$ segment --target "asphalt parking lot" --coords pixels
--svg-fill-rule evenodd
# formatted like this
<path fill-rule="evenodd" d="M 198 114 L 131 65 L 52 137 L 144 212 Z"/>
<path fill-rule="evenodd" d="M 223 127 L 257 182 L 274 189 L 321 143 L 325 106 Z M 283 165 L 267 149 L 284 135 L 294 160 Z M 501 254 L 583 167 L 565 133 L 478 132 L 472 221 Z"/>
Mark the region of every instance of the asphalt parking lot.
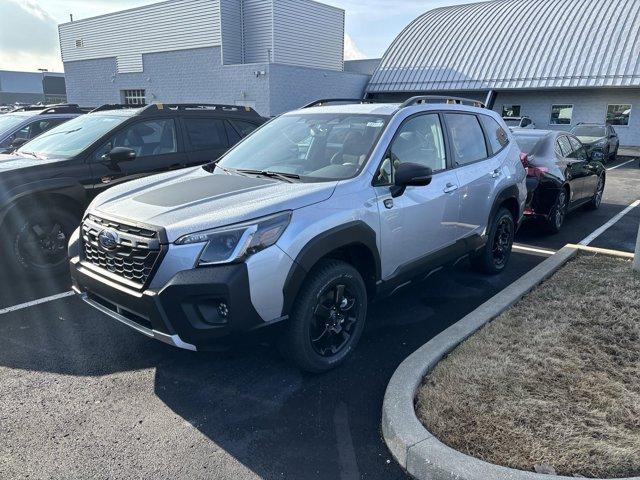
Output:
<path fill-rule="evenodd" d="M 302 374 L 280 358 L 275 349 L 267 345 L 239 347 L 227 353 L 195 353 L 178 350 L 143 337 L 86 306 L 76 297 L 68 297 L 13 311 L 12 306 L 68 291 L 68 279 L 28 284 L 17 279 L 2 279 L 0 304 L 0 478 L 192 478 L 393 479 L 405 477 L 388 452 L 380 436 L 380 413 L 385 386 L 398 364 L 412 352 L 545 259 L 550 253 L 569 243 L 578 243 L 640 198 L 640 167 L 625 159 L 610 167 L 603 205 L 597 212 L 578 211 L 568 217 L 562 233 L 552 237 L 539 233 L 534 225 L 527 225 L 518 233 L 518 244 L 508 270 L 498 277 L 485 277 L 472 272 L 465 261 L 370 307 L 367 328 L 355 355 L 341 368 L 320 376 Z M 633 251 L 640 217 L 640 207 L 635 208 L 593 242 L 593 246 Z"/>

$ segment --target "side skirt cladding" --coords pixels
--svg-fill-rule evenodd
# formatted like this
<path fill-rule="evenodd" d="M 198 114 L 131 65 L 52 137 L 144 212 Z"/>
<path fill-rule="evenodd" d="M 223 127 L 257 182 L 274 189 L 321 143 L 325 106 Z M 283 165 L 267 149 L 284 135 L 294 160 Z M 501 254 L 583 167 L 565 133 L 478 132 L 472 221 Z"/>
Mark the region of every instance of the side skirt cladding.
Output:
<path fill-rule="evenodd" d="M 283 316 L 290 314 L 296 298 L 308 274 L 320 260 L 339 252 L 359 252 L 363 256 L 357 260 L 365 262 L 366 269 L 372 278 L 365 278 L 365 283 L 373 285 L 381 278 L 381 260 L 377 245 L 375 231 L 363 221 L 353 221 L 324 232 L 310 241 L 299 253 L 287 277 L 283 291 L 284 297 Z"/>

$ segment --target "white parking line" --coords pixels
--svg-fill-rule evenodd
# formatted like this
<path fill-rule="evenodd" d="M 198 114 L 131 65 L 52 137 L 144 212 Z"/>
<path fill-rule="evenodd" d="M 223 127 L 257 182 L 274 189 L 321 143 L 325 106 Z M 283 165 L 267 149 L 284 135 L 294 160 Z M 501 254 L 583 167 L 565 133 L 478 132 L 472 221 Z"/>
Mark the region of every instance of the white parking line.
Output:
<path fill-rule="evenodd" d="M 73 291 L 68 291 L 66 292 L 51 296 L 42 298 L 21 304 L 0 309 L 0 315 L 9 313 L 32 307 L 38 305 L 54 301 L 71 296 L 75 294 Z"/>
<path fill-rule="evenodd" d="M 602 226 L 596 230 L 587 237 L 580 242 L 579 245 L 587 246 L 607 230 L 619 221 L 628 213 L 639 205 L 640 205 L 640 200 L 637 200 L 630 205 L 621 212 L 615 216 Z"/>
<path fill-rule="evenodd" d="M 543 254 L 541 255 L 551 256 L 557 253 L 556 251 L 546 249 L 529 247 L 524 245 L 514 244 L 513 249 L 517 251 L 521 251 L 530 253 Z"/>
<path fill-rule="evenodd" d="M 639 160 L 635 158 L 631 160 L 630 160 L 618 165 L 608 168 L 606 169 L 609 170 L 607 171 L 616 169 L 633 162 L 637 161 Z"/>

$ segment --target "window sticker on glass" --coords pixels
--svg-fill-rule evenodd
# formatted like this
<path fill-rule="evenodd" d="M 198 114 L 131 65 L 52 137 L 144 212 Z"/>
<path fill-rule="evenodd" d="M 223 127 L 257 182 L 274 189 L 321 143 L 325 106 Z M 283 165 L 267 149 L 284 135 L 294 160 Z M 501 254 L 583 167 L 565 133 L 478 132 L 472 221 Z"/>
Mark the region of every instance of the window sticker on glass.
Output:
<path fill-rule="evenodd" d="M 367 127 L 375 128 L 379 128 L 383 126 L 384 125 L 384 121 L 380 120 L 378 121 L 372 122 L 368 122 L 367 125 Z"/>

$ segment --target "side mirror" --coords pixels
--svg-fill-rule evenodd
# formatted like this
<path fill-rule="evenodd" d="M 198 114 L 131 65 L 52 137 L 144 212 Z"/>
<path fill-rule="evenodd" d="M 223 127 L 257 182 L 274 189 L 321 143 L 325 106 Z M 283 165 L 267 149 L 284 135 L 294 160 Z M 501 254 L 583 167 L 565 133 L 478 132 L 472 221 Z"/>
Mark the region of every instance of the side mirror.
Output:
<path fill-rule="evenodd" d="M 391 193 L 393 198 L 401 196 L 405 191 L 407 186 L 426 186 L 431 183 L 433 173 L 431 168 L 415 163 L 399 163 L 395 170 L 395 183 L 391 188 Z"/>
<path fill-rule="evenodd" d="M 136 158 L 136 152 L 130 148 L 122 147 L 115 147 L 108 153 L 102 156 L 103 160 L 116 164 L 121 162 L 132 161 Z"/>
<path fill-rule="evenodd" d="M 27 143 L 28 139 L 24 138 L 16 138 L 11 142 L 10 146 L 12 149 L 16 149 Z"/>

